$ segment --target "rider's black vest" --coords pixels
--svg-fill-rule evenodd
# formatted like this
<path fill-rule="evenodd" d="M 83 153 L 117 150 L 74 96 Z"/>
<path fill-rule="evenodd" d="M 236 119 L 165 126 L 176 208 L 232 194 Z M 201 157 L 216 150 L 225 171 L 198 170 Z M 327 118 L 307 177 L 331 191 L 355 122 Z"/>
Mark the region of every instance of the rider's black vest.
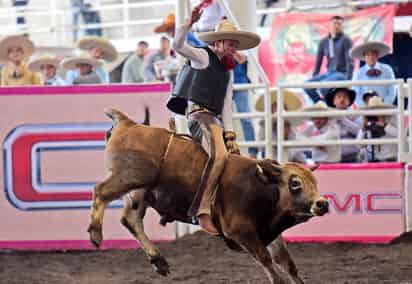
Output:
<path fill-rule="evenodd" d="M 208 52 L 209 58 L 209 66 L 205 69 L 195 69 L 191 67 L 189 62 L 184 65 L 177 76 L 176 83 L 172 93 L 172 96 L 169 100 L 167 107 L 174 112 L 180 114 L 185 114 L 185 110 L 187 106 L 187 99 L 219 115 L 222 113 L 224 101 L 230 76 L 230 72 L 225 70 L 223 65 L 215 53 L 207 47 L 202 47 Z"/>

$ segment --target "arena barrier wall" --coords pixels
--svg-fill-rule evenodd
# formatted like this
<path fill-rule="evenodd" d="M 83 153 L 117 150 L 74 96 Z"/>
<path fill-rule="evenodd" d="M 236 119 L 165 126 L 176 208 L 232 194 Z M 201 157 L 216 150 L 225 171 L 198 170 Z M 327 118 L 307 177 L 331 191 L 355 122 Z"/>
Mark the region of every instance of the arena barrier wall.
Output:
<path fill-rule="evenodd" d="M 400 235 L 405 230 L 404 215 L 404 165 L 400 163 L 378 163 L 376 164 L 345 164 L 323 165 L 315 172 L 318 182 L 320 191 L 329 201 L 330 213 L 322 217 L 314 217 L 306 223 L 294 227 L 283 233 L 287 241 L 310 241 L 331 242 L 340 241 L 385 243 Z"/>
<path fill-rule="evenodd" d="M 90 248 L 87 230 L 92 187 L 95 183 L 104 179 L 105 171 L 103 163 L 104 131 L 111 127 L 111 122 L 103 113 L 104 108 L 113 107 L 123 111 L 139 122 L 144 120 L 144 105 L 149 108 L 151 125 L 166 127 L 170 114 L 164 106 L 171 90 L 170 84 L 143 84 L 137 85 L 84 86 L 50 87 L 28 87 L 0 88 L 0 106 L 1 110 L 0 131 L 0 139 L 3 150 L 1 154 L 0 203 L 1 226 L 0 233 L 0 248 L 25 249 L 81 249 Z M 137 247 L 129 232 L 120 224 L 121 201 L 114 201 L 105 215 L 103 247 Z M 149 211 L 145 219 L 145 228 L 151 239 L 159 241 L 174 239 L 175 233 L 173 224 L 166 227 L 158 226 L 158 215 L 153 211 Z"/>

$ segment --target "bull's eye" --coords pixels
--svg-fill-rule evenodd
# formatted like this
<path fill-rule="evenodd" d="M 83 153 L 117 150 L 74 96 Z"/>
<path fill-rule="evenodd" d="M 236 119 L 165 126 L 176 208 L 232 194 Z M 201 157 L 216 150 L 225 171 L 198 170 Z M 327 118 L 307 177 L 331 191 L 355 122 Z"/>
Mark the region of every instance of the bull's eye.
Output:
<path fill-rule="evenodd" d="M 289 180 L 289 188 L 292 193 L 297 193 L 301 191 L 302 190 L 302 186 L 301 182 L 299 178 L 295 176 L 292 176 Z"/>

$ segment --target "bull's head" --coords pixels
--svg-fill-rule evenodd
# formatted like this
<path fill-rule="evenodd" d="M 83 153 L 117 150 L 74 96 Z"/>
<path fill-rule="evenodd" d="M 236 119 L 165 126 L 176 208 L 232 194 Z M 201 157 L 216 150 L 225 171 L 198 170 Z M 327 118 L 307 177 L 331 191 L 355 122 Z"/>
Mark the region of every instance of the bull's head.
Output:
<path fill-rule="evenodd" d="M 327 213 L 329 208 L 327 200 L 321 196 L 317 188 L 317 183 L 315 177 L 312 172 L 318 167 L 316 166 L 310 167 L 309 169 L 297 163 L 288 163 L 281 165 L 272 160 L 266 159 L 259 162 L 257 173 L 260 179 L 266 183 L 272 183 L 279 193 L 278 200 L 276 205 L 279 212 L 286 212 L 296 220 L 296 223 L 304 222 L 314 216 L 321 216 Z"/>

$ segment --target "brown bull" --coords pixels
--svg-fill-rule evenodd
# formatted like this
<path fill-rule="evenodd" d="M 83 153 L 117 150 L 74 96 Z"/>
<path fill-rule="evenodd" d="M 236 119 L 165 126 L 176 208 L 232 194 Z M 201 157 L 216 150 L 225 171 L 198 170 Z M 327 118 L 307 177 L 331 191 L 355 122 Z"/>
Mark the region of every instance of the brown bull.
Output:
<path fill-rule="evenodd" d="M 89 231 L 91 240 L 95 246 L 99 247 L 102 240 L 102 227 L 104 210 L 111 201 L 131 192 L 125 199 L 125 207 L 121 221 L 139 241 L 156 271 L 165 276 L 169 273 L 168 264 L 148 238 L 143 229 L 143 219 L 147 206 L 152 207 L 159 212 L 163 224 L 176 220 L 191 223 L 186 213 L 191 204 L 208 156 L 199 145 L 184 137 L 179 136 L 165 129 L 139 125 L 117 110 L 108 110 L 106 114 L 114 120 L 114 128 L 106 147 L 106 165 L 111 174 L 106 180 L 95 186 Z M 278 164 L 274 161 L 266 159 L 259 161 L 236 155 L 230 155 L 221 176 L 212 211 L 215 225 L 230 248 L 243 250 L 249 253 L 264 269 L 272 283 L 300 283 L 296 268 L 280 236 L 283 231 L 314 216 L 321 216 L 328 211 L 328 202 L 319 195 L 315 178 L 311 171 L 295 163 Z M 277 239 L 273 251 L 268 250 L 267 246 Z"/>

